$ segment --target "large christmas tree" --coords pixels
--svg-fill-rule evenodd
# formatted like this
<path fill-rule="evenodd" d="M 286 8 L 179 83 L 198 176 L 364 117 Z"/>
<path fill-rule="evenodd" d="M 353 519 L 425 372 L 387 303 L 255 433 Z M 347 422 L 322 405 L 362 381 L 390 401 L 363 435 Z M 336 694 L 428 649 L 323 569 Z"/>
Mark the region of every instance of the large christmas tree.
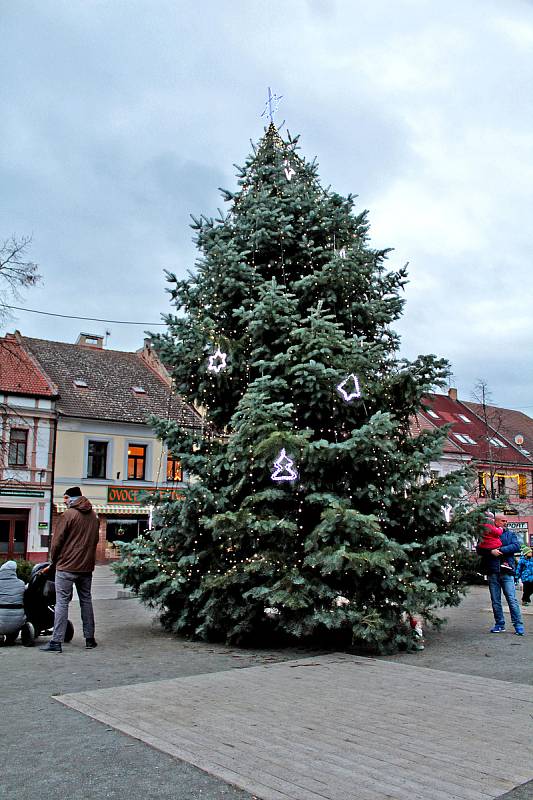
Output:
<path fill-rule="evenodd" d="M 433 482 L 427 479 L 428 463 L 440 455 L 444 433 L 437 431 L 413 435 L 410 423 L 426 392 L 444 380 L 447 364 L 431 355 L 408 362 L 398 357 L 399 339 L 389 325 L 401 315 L 406 270 L 386 270 L 387 251 L 369 247 L 367 213 L 355 213 L 353 196 L 344 198 L 320 185 L 316 165 L 301 158 L 296 139 L 283 139 L 272 123 L 238 175 L 238 192 L 222 192 L 230 210 L 215 220 L 204 218 L 193 221 L 200 258 L 188 280 L 169 275 L 173 302 L 181 314 L 167 317 L 168 331 L 154 341 L 182 397 L 205 411 L 205 428 L 193 431 L 161 419 L 156 429 L 191 479 L 183 500 L 158 505 L 153 530 L 126 547 L 118 571 L 124 584 L 134 588 L 144 600 L 160 608 L 163 625 L 183 635 L 237 643 L 310 642 L 334 646 L 363 646 L 380 651 L 414 645 L 406 614 L 431 617 L 434 607 L 459 602 L 460 585 L 453 558 L 467 525 L 459 504 L 464 476 L 456 474 Z M 450 523 L 442 509 L 457 507 Z"/>

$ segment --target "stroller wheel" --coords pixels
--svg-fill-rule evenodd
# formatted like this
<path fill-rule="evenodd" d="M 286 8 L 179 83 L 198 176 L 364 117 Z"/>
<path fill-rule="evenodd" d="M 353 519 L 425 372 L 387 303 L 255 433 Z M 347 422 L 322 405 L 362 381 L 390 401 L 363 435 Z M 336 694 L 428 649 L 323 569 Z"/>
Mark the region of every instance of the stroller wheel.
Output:
<path fill-rule="evenodd" d="M 71 641 L 74 635 L 74 627 L 71 621 L 69 620 L 68 619 L 66 628 L 64 641 L 67 643 Z"/>
<path fill-rule="evenodd" d="M 30 622 L 26 622 L 21 629 L 21 639 L 23 646 L 29 647 L 33 647 L 35 643 L 35 630 L 33 624 Z"/>

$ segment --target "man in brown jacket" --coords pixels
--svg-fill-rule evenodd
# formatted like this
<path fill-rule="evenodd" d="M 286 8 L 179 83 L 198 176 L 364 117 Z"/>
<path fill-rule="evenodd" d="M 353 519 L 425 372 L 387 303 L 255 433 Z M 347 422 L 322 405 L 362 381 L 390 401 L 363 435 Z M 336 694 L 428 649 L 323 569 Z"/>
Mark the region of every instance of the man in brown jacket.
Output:
<path fill-rule="evenodd" d="M 73 593 L 73 586 L 76 586 L 80 604 L 82 624 L 87 650 L 97 646 L 94 636 L 95 627 L 91 593 L 92 577 L 95 565 L 95 556 L 99 535 L 99 522 L 90 502 L 83 496 L 80 487 L 72 487 L 65 492 L 64 499 L 68 509 L 60 516 L 52 539 L 51 554 L 51 566 L 55 567 L 55 585 L 56 599 L 52 640 L 39 649 L 46 652 L 62 652 L 68 616 L 68 609 Z"/>

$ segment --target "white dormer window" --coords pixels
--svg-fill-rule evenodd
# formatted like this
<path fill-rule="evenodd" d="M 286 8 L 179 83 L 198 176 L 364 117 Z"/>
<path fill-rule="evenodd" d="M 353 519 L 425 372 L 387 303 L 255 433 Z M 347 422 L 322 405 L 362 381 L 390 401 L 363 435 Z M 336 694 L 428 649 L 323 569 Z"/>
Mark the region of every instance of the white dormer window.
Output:
<path fill-rule="evenodd" d="M 505 448 L 507 445 L 499 439 L 495 437 L 490 437 L 489 441 L 492 445 L 496 447 Z"/>
<path fill-rule="evenodd" d="M 430 409 L 427 409 L 427 414 L 433 418 L 435 419 L 439 419 L 439 415 L 434 411 Z"/>
<path fill-rule="evenodd" d="M 74 385 L 78 388 L 88 388 L 88 385 L 86 381 L 82 379 L 75 379 L 74 381 Z"/>
<path fill-rule="evenodd" d="M 143 387 L 139 386 L 133 386 L 132 389 L 135 394 L 140 394 L 138 395 L 146 394 L 146 391 Z"/>
<path fill-rule="evenodd" d="M 471 420 L 465 415 L 461 414 L 457 414 L 457 417 L 463 422 L 469 424 L 471 424 Z"/>
<path fill-rule="evenodd" d="M 454 433 L 455 438 L 459 440 L 461 443 L 468 444 L 476 444 L 476 442 L 472 437 L 467 434 L 461 433 Z"/>

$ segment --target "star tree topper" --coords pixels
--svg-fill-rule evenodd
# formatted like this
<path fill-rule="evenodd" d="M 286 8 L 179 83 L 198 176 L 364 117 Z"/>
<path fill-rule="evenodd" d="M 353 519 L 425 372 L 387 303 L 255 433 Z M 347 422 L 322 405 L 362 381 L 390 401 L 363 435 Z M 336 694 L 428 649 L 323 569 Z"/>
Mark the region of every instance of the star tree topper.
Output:
<path fill-rule="evenodd" d="M 266 115 L 270 116 L 270 121 L 273 125 L 273 117 L 277 110 L 280 102 L 283 96 L 277 96 L 276 94 L 272 94 L 270 86 L 268 88 L 268 98 L 265 104 L 265 108 L 261 115 L 262 117 Z"/>

